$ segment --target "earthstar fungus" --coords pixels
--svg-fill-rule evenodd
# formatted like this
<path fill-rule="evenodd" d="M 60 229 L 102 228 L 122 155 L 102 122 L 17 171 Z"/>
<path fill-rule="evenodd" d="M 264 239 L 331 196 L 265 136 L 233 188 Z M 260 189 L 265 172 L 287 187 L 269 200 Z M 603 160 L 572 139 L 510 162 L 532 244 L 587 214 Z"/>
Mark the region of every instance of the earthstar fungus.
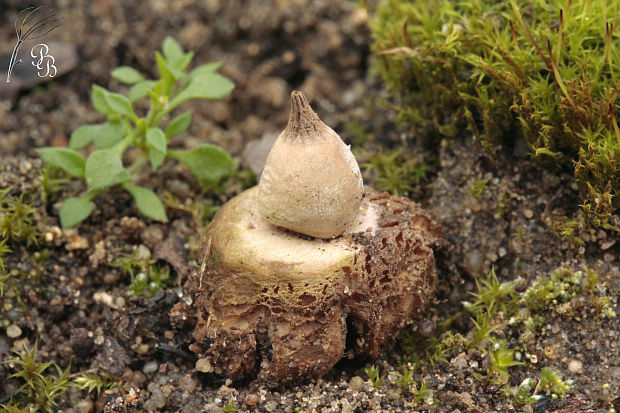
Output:
<path fill-rule="evenodd" d="M 282 383 L 298 383 L 322 376 L 347 352 L 356 356 L 376 358 L 382 350 L 389 346 L 402 328 L 420 316 L 432 300 L 437 284 L 433 247 L 440 236 L 439 228 L 415 203 L 406 198 L 398 198 L 363 187 L 357 164 L 349 149 L 332 130 L 322 123 L 311 109 L 302 93 L 293 91 L 291 117 L 288 128 L 280 135 L 269 156 L 263 178 L 270 188 L 253 187 L 232 199 L 220 209 L 207 231 L 201 266 L 190 276 L 185 285 L 188 301 L 179 303 L 172 309 L 171 320 L 179 327 L 193 328 L 190 349 L 200 357 L 197 367 L 199 371 L 220 373 L 235 380 L 256 377 L 272 387 Z M 314 174 L 347 193 L 322 192 L 319 182 L 300 182 L 292 172 L 298 165 L 280 165 L 284 152 L 291 149 L 290 145 L 306 153 L 304 173 L 311 181 Z M 304 197 L 294 191 L 310 194 L 310 198 L 330 207 L 318 208 L 295 205 Z M 317 132 L 319 145 L 309 150 L 303 146 Z M 332 159 L 340 159 L 345 165 L 325 165 L 325 151 Z M 276 194 L 282 205 L 267 205 Z M 310 122 L 296 115 L 317 117 Z M 327 133 L 329 142 L 319 140 Z"/>
<path fill-rule="evenodd" d="M 276 140 L 269 153 L 258 188 L 257 200 L 259 210 L 266 220 L 275 225 L 317 238 L 331 238 L 342 234 L 359 213 L 364 188 L 360 169 L 350 149 L 331 128 L 322 122 L 310 106 L 303 92 L 293 92 L 291 96 L 291 110 L 288 125 Z"/>

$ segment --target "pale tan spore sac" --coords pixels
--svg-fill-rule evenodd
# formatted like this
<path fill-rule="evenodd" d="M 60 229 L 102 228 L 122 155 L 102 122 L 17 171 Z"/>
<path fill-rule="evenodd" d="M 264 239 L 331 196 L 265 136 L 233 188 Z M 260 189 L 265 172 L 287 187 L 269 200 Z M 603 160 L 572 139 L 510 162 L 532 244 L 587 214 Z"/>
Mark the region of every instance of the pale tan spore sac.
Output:
<path fill-rule="evenodd" d="M 364 190 L 360 169 L 350 149 L 331 128 L 322 122 L 310 106 L 304 94 L 296 91 L 291 94 L 291 110 L 288 125 L 275 142 L 268 156 L 258 188 L 257 200 L 260 213 L 272 224 L 303 234 L 318 238 L 332 238 L 340 235 L 349 227 L 359 212 Z"/>

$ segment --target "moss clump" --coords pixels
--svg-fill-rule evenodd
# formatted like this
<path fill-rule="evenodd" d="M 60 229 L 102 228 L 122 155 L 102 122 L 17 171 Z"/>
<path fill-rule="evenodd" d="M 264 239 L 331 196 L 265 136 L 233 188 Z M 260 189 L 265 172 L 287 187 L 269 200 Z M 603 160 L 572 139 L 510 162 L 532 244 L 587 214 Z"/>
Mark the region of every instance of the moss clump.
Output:
<path fill-rule="evenodd" d="M 620 48 L 614 44 L 614 27 L 619 26 L 620 2 L 580 0 L 548 0 L 497 2 L 493 0 L 475 0 L 467 2 L 436 0 L 423 1 L 387 0 L 378 8 L 371 26 L 375 41 L 373 51 L 378 57 L 378 68 L 388 88 L 399 103 L 399 118 L 444 136 L 455 136 L 466 124 L 486 149 L 494 151 L 501 147 L 509 150 L 525 143 L 534 157 L 553 167 L 572 170 L 580 189 L 584 218 L 591 224 L 620 230 L 618 211 L 620 207 L 620 134 L 614 113 L 619 111 Z"/>

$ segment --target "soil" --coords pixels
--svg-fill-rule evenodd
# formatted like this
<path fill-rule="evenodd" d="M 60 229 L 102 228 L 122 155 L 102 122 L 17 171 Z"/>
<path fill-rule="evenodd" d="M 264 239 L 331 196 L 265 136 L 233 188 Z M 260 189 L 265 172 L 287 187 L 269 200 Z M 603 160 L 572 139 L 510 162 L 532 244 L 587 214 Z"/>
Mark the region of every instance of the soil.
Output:
<path fill-rule="evenodd" d="M 608 412 L 620 410 L 620 318 L 598 317 L 589 305 L 577 306 L 570 315 L 548 310 L 526 349 L 527 363 L 510 368 L 510 384 L 517 387 L 526 377 L 536 378 L 543 367 L 554 367 L 575 384 L 558 400 L 545 395 L 536 403 L 519 407 L 497 384 L 484 379 L 490 361 L 487 353 L 476 348 L 448 354 L 445 361 L 418 366 L 412 379 L 425 383 L 432 392 L 420 402 L 411 388 L 403 392 L 394 373 L 407 357 L 399 344 L 382 352 L 378 360 L 344 359 L 321 379 L 297 387 L 280 387 L 257 381 L 233 382 L 220 376 L 197 372 L 195 355 L 188 350 L 189 328 L 170 325 L 169 309 L 184 297 L 181 284 L 194 267 L 211 205 L 220 205 L 253 183 L 244 172 L 236 173 L 215 188 L 200 185 L 183 166 L 167 161 L 157 173 L 144 173 L 139 180 L 167 199 L 169 223 L 163 224 L 146 219 L 133 208 L 129 195 L 114 189 L 97 198 L 95 213 L 76 229 L 61 230 L 57 214 L 62 200 L 85 190 L 83 183 L 70 179 L 57 191 L 43 191 L 42 165 L 34 148 L 66 145 L 72 131 L 82 124 L 103 121 L 90 105 L 89 94 L 92 83 L 123 93 L 128 89 L 108 76 L 118 65 L 130 65 L 152 78 L 157 77 L 153 54 L 167 34 L 175 36 L 186 49 L 195 51 L 194 62 L 222 61 L 221 73 L 236 82 L 233 94 L 222 101 L 192 101 L 193 118 L 189 130 L 170 144 L 188 148 L 203 142 L 217 143 L 238 157 L 251 141 L 272 136 L 283 129 L 288 117 L 288 96 L 292 90 L 303 90 L 324 122 L 341 134 L 345 142 L 358 144 L 359 136 L 348 126 L 356 122 L 363 131 L 365 148 L 390 147 L 405 144 L 409 152 L 424 156 L 434 168 L 426 183 L 410 193 L 442 227 L 453 256 L 438 258 L 440 286 L 436 304 L 425 320 L 413 326 L 420 336 L 433 336 L 435 324 L 463 310 L 462 301 L 471 300 L 477 279 L 493 268 L 501 282 L 522 278 L 526 285 L 560 267 L 597 270 L 617 315 L 620 286 L 620 245 L 617 233 L 596 229 L 581 230 L 582 245 L 558 234 L 558 221 L 579 218 L 577 191 L 571 175 L 543 169 L 527 157 L 514 153 L 487 154 L 464 130 L 462 138 L 435 145 L 410 128 L 396 124 L 395 112 L 382 103 L 386 98 L 380 80 L 372 75 L 368 15 L 356 2 L 207 0 L 203 2 L 154 0 L 139 2 L 59 0 L 48 3 L 63 13 L 65 25 L 45 37 L 75 48 L 78 63 L 63 75 L 34 87 L 5 94 L 0 102 L 0 190 L 7 189 L 10 200 L 22 196 L 35 207 L 31 217 L 39 234 L 35 243 L 10 239 L 4 273 L 10 275 L 0 302 L 0 362 L 38 341 L 39 360 L 52 361 L 74 373 L 90 371 L 123 381 L 125 387 L 97 393 L 70 389 L 54 410 L 69 412 L 118 411 L 220 412 L 232 401 L 237 411 L 284 412 L 512 412 Z M 130 277 L 113 264 L 132 254 L 170 268 L 174 282 L 151 297 L 129 297 Z M 32 3 L 1 0 L 0 54 L 10 54 L 15 41 L 12 21 L 18 12 Z M 3 404 L 20 385 L 13 364 L 0 364 L 0 399 Z M 505 322 L 494 332 L 518 347 L 519 328 Z M 381 386 L 372 386 L 363 368 L 372 362 L 386 375 Z M 466 316 L 458 318 L 450 327 L 466 336 L 475 328 Z M 471 194 L 474 182 L 485 182 L 483 192 Z"/>

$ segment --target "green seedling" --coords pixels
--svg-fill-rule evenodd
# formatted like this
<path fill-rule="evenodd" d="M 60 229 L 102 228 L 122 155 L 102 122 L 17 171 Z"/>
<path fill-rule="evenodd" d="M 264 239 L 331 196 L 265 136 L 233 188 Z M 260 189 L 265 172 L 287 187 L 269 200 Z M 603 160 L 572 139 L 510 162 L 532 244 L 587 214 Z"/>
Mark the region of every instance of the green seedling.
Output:
<path fill-rule="evenodd" d="M 128 295 L 133 297 L 140 296 L 148 292 L 150 296 L 154 296 L 160 290 L 168 287 L 171 283 L 170 274 L 170 270 L 168 266 L 149 265 L 148 271 L 139 273 L 132 277 L 128 290 Z"/>
<path fill-rule="evenodd" d="M 510 378 L 510 374 L 507 368 L 525 364 L 514 359 L 515 355 L 515 350 L 509 348 L 504 340 L 498 340 L 489 347 L 489 352 L 490 364 L 487 370 L 487 379 L 497 384 L 504 384 L 508 382 Z"/>
<path fill-rule="evenodd" d="M 475 179 L 470 181 L 468 185 L 468 189 L 467 193 L 473 198 L 480 199 L 485 192 L 488 188 L 489 177 L 483 177 L 485 178 Z"/>
<path fill-rule="evenodd" d="M 229 398 L 227 405 L 221 409 L 225 413 L 235 413 L 238 411 L 235 403 L 232 398 L 230 400 Z"/>
<path fill-rule="evenodd" d="M 162 53 L 155 52 L 156 62 L 160 76 L 159 80 L 147 79 L 135 69 L 125 66 L 114 69 L 110 75 L 121 82 L 131 86 L 128 96 L 112 92 L 96 85 L 92 86 L 91 101 L 94 109 L 108 118 L 104 123 L 80 126 L 70 137 L 69 148 L 51 147 L 38 149 L 38 154 L 50 165 L 63 170 L 71 176 L 84 179 L 88 188 L 85 194 L 79 197 L 70 197 L 64 201 L 60 210 L 60 221 L 64 228 L 75 226 L 88 217 L 93 211 L 95 197 L 113 186 L 120 186 L 131 194 L 139 211 L 148 218 L 162 222 L 168 221 L 165 209 L 159 197 L 150 189 L 135 184 L 135 179 L 148 162 L 154 171 L 168 158 L 184 163 L 197 178 L 214 181 L 230 172 L 235 165 L 229 154 L 216 145 L 204 144 L 189 150 L 169 149 L 170 138 L 186 131 L 190 125 L 192 112 L 187 111 L 173 118 L 163 126 L 168 116 L 183 103 L 192 99 L 220 99 L 230 94 L 234 86 L 232 82 L 216 72 L 220 63 L 203 64 L 187 72 L 194 52 L 185 52 L 173 38 L 167 37 L 162 44 Z M 150 103 L 148 111 L 141 117 L 136 113 L 135 104 L 148 96 Z M 126 167 L 123 160 L 125 152 L 134 148 L 135 155 L 131 164 Z M 85 148 L 93 144 L 95 149 L 86 159 L 78 150 Z"/>
<path fill-rule="evenodd" d="M 569 391 L 573 383 L 573 380 L 562 380 L 560 372 L 548 367 L 541 369 L 540 377 L 538 381 L 527 378 L 518 386 L 514 393 L 514 401 L 518 405 L 532 404 L 538 402 L 542 396 L 538 393 L 543 392 L 551 395 L 554 400 L 560 396 Z"/>
<path fill-rule="evenodd" d="M 8 195 L 12 188 L 10 187 L 0 191 L 0 242 L 4 244 L 7 249 L 6 242 L 8 240 L 15 242 L 24 242 L 29 246 L 36 243 L 40 235 L 36 227 L 35 216 L 36 208 L 24 199 L 24 193 L 17 198 L 12 198 Z"/>
<path fill-rule="evenodd" d="M 77 387 L 82 390 L 86 390 L 89 394 L 96 390 L 96 395 L 99 395 L 103 391 L 114 387 L 121 386 L 120 382 L 110 377 L 102 376 L 92 373 L 84 373 L 73 379 L 73 384 Z"/>
<path fill-rule="evenodd" d="M 122 255 L 115 259 L 111 264 L 112 267 L 120 268 L 121 272 L 130 277 L 130 282 L 127 292 L 129 296 L 134 297 L 140 296 L 146 293 L 153 297 L 160 290 L 168 287 L 171 283 L 169 267 L 157 265 L 150 257 L 142 259 L 138 257 L 139 251 L 135 250 L 131 255 Z"/>
<path fill-rule="evenodd" d="M 0 406 L 3 412 L 24 412 L 45 411 L 51 413 L 57 410 L 60 400 L 69 388 L 77 388 L 81 390 L 85 390 L 89 393 L 96 390 L 98 395 L 104 390 L 120 385 L 118 381 L 88 372 L 78 373 L 70 375 L 70 366 L 63 370 L 53 361 L 43 362 L 37 361 L 38 355 L 38 341 L 31 347 L 25 346 L 22 352 L 14 351 L 16 357 L 3 362 L 18 371 L 8 377 L 17 379 L 24 382 L 13 394 L 8 404 Z M 56 370 L 55 374 L 51 371 Z"/>
<path fill-rule="evenodd" d="M 500 283 L 493 267 L 486 277 L 476 279 L 476 292 L 470 293 L 476 300 L 472 302 L 467 301 L 463 302 L 465 309 L 472 313 L 476 313 L 481 309 L 485 310 L 491 317 L 496 315 L 498 311 L 506 312 L 506 298 L 512 298 L 515 293 L 515 286 L 522 280 L 517 280 L 513 282 Z"/>
<path fill-rule="evenodd" d="M 414 393 L 415 395 L 413 400 L 413 404 L 415 405 L 419 405 L 425 403 L 429 399 L 433 392 L 433 390 L 429 389 L 427 384 L 423 379 L 422 381 L 419 388 L 414 389 Z"/>
<path fill-rule="evenodd" d="M 25 347 L 23 352 L 15 352 L 16 357 L 6 361 L 4 363 L 15 366 L 14 368 L 19 371 L 8 377 L 20 379 L 23 383 L 14 394 L 13 399 L 19 399 L 34 406 L 36 410 L 43 410 L 47 412 L 52 413 L 58 405 L 59 399 L 71 385 L 69 378 L 69 368 L 63 370 L 53 362 L 37 362 L 37 343 L 31 348 Z M 52 368 L 56 370 L 56 374 L 49 374 Z M 10 405 L 17 408 L 17 404 Z"/>
<path fill-rule="evenodd" d="M 410 384 L 415 383 L 413 377 L 415 370 L 415 366 L 412 366 L 405 364 L 400 368 L 401 372 L 395 372 L 398 379 L 397 383 L 399 384 L 403 391 L 405 391 L 409 389 Z"/>
<path fill-rule="evenodd" d="M 367 367 L 364 370 L 368 378 L 371 382 L 374 388 L 381 388 L 384 377 L 383 375 L 380 375 L 380 368 L 374 365 L 372 365 Z"/>

